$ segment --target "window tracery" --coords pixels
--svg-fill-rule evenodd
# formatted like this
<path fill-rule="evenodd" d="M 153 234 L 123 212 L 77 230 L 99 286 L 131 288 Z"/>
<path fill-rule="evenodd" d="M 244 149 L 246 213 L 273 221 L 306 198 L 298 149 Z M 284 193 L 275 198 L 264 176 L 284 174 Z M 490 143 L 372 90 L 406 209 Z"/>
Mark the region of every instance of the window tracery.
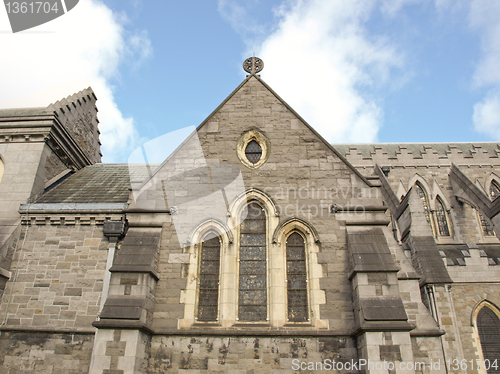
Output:
<path fill-rule="evenodd" d="M 489 307 L 487 303 L 478 311 L 476 318 L 476 326 L 480 342 L 484 360 L 489 360 L 489 362 L 493 362 L 498 359 L 500 352 L 500 320 L 496 312 Z M 497 367 L 490 366 L 487 372 L 489 373 L 496 373 L 500 372 Z"/>
<path fill-rule="evenodd" d="M 242 216 L 240 230 L 239 283 L 238 308 L 238 321 L 254 322 L 267 320 L 267 264 L 266 241 L 266 217 L 263 209 L 257 202 L 251 202 L 247 207 L 246 211 L 242 212 Z"/>
<path fill-rule="evenodd" d="M 450 232 L 448 224 L 447 212 L 446 211 L 443 204 L 439 198 L 436 198 L 436 219 L 438 227 L 439 235 L 442 236 L 450 236 Z"/>
<path fill-rule="evenodd" d="M 223 328 L 230 328 L 236 324 L 240 326 L 265 323 L 274 328 L 290 327 L 296 324 L 303 327 L 310 324 L 316 328 L 328 328 L 329 324 L 328 320 L 320 318 L 320 305 L 326 303 L 324 291 L 320 289 L 320 280 L 323 276 L 322 268 L 317 259 L 319 237 L 315 229 L 307 222 L 297 218 L 290 218 L 280 223 L 279 215 L 274 202 L 264 192 L 251 188 L 231 203 L 227 223 L 211 220 L 202 223 L 190 234 L 189 259 L 186 289 L 181 292 L 181 299 L 184 306 L 184 318 L 179 320 L 179 328 L 188 328 L 200 326 L 205 323 L 215 323 Z M 215 258 L 219 249 L 219 265 L 205 265 L 209 256 Z M 219 272 L 218 290 L 214 291 L 215 270 L 218 266 Z M 209 273 L 212 287 L 202 287 L 206 282 L 202 278 Z M 203 271 L 204 266 L 212 270 Z M 220 241 L 217 247 L 216 235 Z M 218 298 L 218 305 L 213 304 Z"/>
<path fill-rule="evenodd" d="M 245 149 L 245 154 L 247 158 L 252 164 L 256 164 L 260 159 L 262 155 L 262 149 L 260 145 L 254 140 L 251 140 L 247 145 Z"/>
<path fill-rule="evenodd" d="M 198 312 L 197 317 L 198 321 L 214 321 L 218 320 L 219 288 L 220 256 L 221 242 L 218 236 L 213 231 L 206 235 L 201 244 L 198 301 Z"/>
<path fill-rule="evenodd" d="M 287 302 L 288 308 L 287 320 L 291 322 L 305 322 L 309 320 L 308 315 L 307 276 L 305 242 L 304 238 L 295 231 L 287 238 L 286 245 L 287 277 Z"/>
<path fill-rule="evenodd" d="M 242 164 L 251 169 L 256 169 L 263 165 L 267 160 L 269 158 L 271 145 L 269 139 L 262 133 L 256 129 L 253 129 L 246 132 L 241 136 L 236 145 L 236 154 Z"/>

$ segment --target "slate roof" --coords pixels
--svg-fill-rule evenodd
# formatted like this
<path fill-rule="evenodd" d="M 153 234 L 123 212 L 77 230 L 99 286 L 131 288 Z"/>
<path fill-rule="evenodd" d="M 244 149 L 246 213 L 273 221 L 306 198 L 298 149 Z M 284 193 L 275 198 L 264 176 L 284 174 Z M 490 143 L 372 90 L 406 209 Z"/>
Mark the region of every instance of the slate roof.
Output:
<path fill-rule="evenodd" d="M 84 168 L 68 178 L 59 185 L 40 196 L 35 202 L 40 203 L 126 203 L 129 197 L 130 187 L 130 174 L 134 181 L 144 180 L 148 175 L 147 169 L 143 166 L 130 166 L 126 164 L 96 164 Z M 455 147 L 466 154 L 481 152 L 487 153 L 493 156 L 500 153 L 500 143 L 488 143 L 389 143 L 367 144 L 337 144 L 332 146 L 342 155 L 348 154 L 350 149 L 356 148 L 355 152 L 362 153 L 366 158 L 375 152 L 375 148 L 381 148 L 383 152 L 393 155 L 400 152 L 400 148 L 404 147 L 417 156 L 431 147 L 433 152 L 444 155 L 449 152 L 450 146 Z M 154 165 L 153 170 L 159 165 Z"/>
<path fill-rule="evenodd" d="M 19 117 L 33 116 L 44 115 L 49 115 L 54 112 L 44 107 L 32 107 L 30 108 L 16 108 L 0 109 L 0 118 Z"/>
<path fill-rule="evenodd" d="M 466 244 L 441 244 L 437 246 L 437 247 L 440 252 L 441 257 L 446 258 L 448 266 L 465 266 L 465 256 L 469 257 L 468 253 L 468 248 Z"/>
<path fill-rule="evenodd" d="M 415 156 L 419 156 L 423 153 L 436 152 L 440 155 L 445 155 L 449 154 L 451 148 L 455 148 L 460 151 L 465 155 L 471 155 L 475 153 L 486 153 L 491 156 L 497 156 L 500 151 L 500 144 L 496 142 L 489 142 L 463 143 L 457 142 L 459 143 L 381 143 L 359 144 L 331 144 L 335 148 L 343 155 L 349 154 L 351 149 L 357 153 L 361 153 L 363 157 L 370 157 L 375 151 L 375 149 L 381 149 L 383 153 L 393 156 L 399 153 L 401 148 L 405 148 Z"/>
<path fill-rule="evenodd" d="M 395 264 L 383 232 L 381 228 L 371 228 L 360 232 L 347 232 L 347 241 L 350 259 L 350 278 L 356 272 L 371 272 L 376 271 L 397 272 L 399 269 Z"/>
<path fill-rule="evenodd" d="M 423 279 L 421 280 L 424 284 L 443 283 L 453 283 L 443 262 L 437 246 L 433 237 L 431 236 L 423 236 L 421 237 L 415 236 L 410 237 L 410 244 L 413 250 L 417 252 L 419 267 L 423 275 Z"/>
<path fill-rule="evenodd" d="M 493 259 L 494 262 L 498 265 L 500 265 L 500 245 L 496 244 L 478 244 L 478 248 L 486 253 L 487 257 Z M 491 265 L 493 265 L 492 262 Z"/>
<path fill-rule="evenodd" d="M 134 179 L 143 179 L 147 177 L 147 169 L 142 166 L 130 166 L 127 164 L 96 164 L 84 168 L 69 177 L 57 186 L 40 196 L 34 203 L 125 203 L 129 200 L 130 186 L 130 176 Z"/>

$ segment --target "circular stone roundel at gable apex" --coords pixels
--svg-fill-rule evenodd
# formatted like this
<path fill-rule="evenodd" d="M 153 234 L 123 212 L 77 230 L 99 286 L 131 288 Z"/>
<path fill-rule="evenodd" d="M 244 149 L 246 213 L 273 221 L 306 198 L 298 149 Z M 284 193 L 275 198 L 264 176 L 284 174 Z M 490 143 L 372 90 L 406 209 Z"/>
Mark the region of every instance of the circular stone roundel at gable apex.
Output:
<path fill-rule="evenodd" d="M 243 134 L 239 140 L 236 147 L 238 159 L 247 167 L 253 169 L 259 168 L 261 166 L 267 161 L 270 153 L 270 143 L 266 136 L 257 130 L 253 129 Z"/>

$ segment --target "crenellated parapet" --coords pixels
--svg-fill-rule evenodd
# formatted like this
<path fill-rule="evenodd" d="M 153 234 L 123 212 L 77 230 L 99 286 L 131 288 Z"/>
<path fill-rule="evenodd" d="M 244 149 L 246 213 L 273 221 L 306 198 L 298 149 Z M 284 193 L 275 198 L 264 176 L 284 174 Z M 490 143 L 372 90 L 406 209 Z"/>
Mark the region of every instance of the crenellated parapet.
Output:
<path fill-rule="evenodd" d="M 489 142 L 491 143 L 416 143 L 406 144 L 402 143 L 370 144 L 339 144 L 334 146 L 354 167 L 372 168 L 375 164 L 384 165 L 388 165 L 396 167 L 421 166 L 448 166 L 452 163 L 460 165 L 500 165 L 500 143 Z"/>
<path fill-rule="evenodd" d="M 100 132 L 98 128 L 99 121 L 97 117 L 96 97 L 91 87 L 89 87 L 77 93 L 76 93 L 49 105 L 47 109 L 53 112 L 59 121 L 66 129 L 69 133 L 72 139 L 78 144 L 85 155 L 93 164 L 101 161 L 102 154 L 100 151 L 100 143 L 99 138 Z"/>

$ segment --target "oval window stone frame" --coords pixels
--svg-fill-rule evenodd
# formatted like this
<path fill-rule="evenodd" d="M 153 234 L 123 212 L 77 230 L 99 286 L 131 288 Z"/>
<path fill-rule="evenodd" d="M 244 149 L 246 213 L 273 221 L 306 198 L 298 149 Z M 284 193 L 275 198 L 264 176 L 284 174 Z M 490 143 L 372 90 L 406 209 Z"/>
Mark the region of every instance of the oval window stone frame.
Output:
<path fill-rule="evenodd" d="M 255 129 L 252 129 L 243 134 L 240 138 L 238 142 L 236 147 L 237 155 L 242 164 L 251 169 L 257 169 L 265 163 L 269 157 L 271 148 L 270 143 L 267 137 L 259 131 Z M 245 152 L 248 145 L 252 140 L 256 141 L 262 150 L 262 154 L 260 160 L 254 164 L 247 157 Z"/>

